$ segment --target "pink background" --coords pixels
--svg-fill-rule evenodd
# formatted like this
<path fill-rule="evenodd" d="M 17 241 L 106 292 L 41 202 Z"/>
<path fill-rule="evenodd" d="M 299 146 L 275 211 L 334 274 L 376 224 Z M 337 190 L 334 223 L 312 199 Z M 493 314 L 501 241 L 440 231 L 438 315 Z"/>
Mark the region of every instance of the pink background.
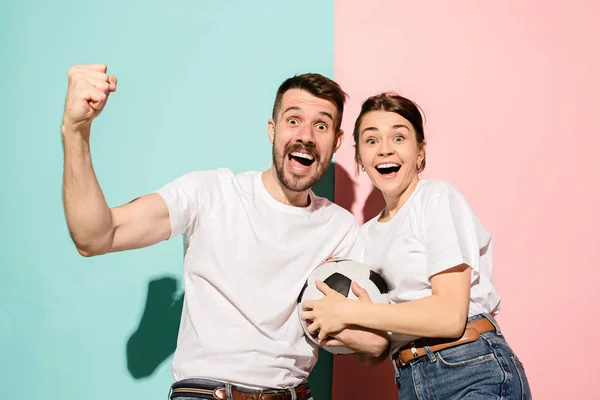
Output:
<path fill-rule="evenodd" d="M 600 9 L 599 1 L 523 1 L 483 2 L 477 1 L 433 2 L 338 0 L 335 6 L 335 78 L 351 96 L 344 121 L 345 141 L 336 159 L 336 201 L 352 211 L 361 222 L 381 209 L 381 203 L 364 175 L 354 179 L 352 127 L 363 99 L 382 90 L 396 90 L 420 104 L 426 112 L 427 164 L 423 177 L 448 180 L 460 189 L 494 237 L 495 284 L 503 298 L 499 323 L 526 368 L 535 399 L 596 399 L 595 380 L 599 373 L 595 342 L 600 336 L 597 291 L 599 278 L 600 168 Z M 334 371 L 334 400 L 368 398 L 393 398 L 396 392 L 390 362 L 376 368 L 359 368 L 350 358 L 337 356 Z"/>

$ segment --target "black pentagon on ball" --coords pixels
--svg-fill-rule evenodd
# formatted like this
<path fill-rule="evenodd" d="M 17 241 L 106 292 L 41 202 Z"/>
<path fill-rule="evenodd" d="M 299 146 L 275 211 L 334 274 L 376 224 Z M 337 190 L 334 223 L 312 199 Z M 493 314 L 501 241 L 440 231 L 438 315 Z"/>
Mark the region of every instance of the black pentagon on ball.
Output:
<path fill-rule="evenodd" d="M 349 293 L 352 281 L 352 280 L 345 276 L 340 273 L 336 272 L 331 275 L 323 281 L 330 287 L 330 288 L 347 297 Z"/>
<path fill-rule="evenodd" d="M 377 273 L 376 272 L 371 270 L 370 273 L 369 279 L 373 282 L 378 289 L 381 294 L 386 294 L 389 292 L 389 288 L 382 276 Z"/>

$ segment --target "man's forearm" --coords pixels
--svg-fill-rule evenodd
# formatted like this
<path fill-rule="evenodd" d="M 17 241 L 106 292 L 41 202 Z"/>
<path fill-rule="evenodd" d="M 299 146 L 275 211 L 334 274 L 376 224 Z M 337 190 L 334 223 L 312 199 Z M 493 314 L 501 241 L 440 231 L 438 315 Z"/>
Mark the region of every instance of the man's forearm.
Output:
<path fill-rule="evenodd" d="M 360 364 L 370 366 L 374 366 L 386 360 L 389 354 L 390 346 L 389 341 L 386 346 L 373 349 L 371 352 L 360 352 L 354 353 L 354 359 Z"/>
<path fill-rule="evenodd" d="M 81 254 L 87 256 L 105 253 L 110 250 L 110 246 L 114 233 L 111 213 L 103 194 L 93 169 L 89 144 L 89 128 L 83 132 L 76 132 L 71 128 L 63 126 L 62 131 L 64 154 L 63 200 L 67 222 L 71 236 Z"/>

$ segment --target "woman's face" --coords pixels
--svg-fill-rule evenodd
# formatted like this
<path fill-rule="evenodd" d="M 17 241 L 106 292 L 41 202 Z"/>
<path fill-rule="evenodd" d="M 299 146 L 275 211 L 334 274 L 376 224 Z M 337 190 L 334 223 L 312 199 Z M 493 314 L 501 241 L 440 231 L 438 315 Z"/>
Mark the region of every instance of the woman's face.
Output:
<path fill-rule="evenodd" d="M 397 113 L 385 111 L 371 111 L 364 115 L 359 130 L 359 140 L 357 144 L 359 152 L 359 166 L 363 168 L 372 182 L 386 196 L 400 196 L 414 180 L 418 179 L 418 170 L 425 157 L 425 143 L 418 144 L 414 127 L 409 121 Z"/>

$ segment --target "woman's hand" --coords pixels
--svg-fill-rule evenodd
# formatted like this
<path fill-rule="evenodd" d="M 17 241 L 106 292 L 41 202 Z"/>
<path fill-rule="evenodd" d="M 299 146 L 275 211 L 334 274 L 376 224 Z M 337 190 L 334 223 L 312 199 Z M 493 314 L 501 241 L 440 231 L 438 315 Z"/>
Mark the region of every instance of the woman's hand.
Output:
<path fill-rule="evenodd" d="M 311 334 L 318 332 L 318 343 L 330 336 L 334 336 L 350 325 L 351 316 L 354 310 L 355 301 L 347 298 L 331 288 L 322 281 L 317 280 L 315 283 L 316 287 L 325 295 L 321 300 L 308 300 L 303 303 L 303 308 L 302 319 L 311 322 L 308 329 Z M 359 286 L 356 282 L 352 282 L 352 290 L 359 300 L 372 303 L 365 289 Z"/>

